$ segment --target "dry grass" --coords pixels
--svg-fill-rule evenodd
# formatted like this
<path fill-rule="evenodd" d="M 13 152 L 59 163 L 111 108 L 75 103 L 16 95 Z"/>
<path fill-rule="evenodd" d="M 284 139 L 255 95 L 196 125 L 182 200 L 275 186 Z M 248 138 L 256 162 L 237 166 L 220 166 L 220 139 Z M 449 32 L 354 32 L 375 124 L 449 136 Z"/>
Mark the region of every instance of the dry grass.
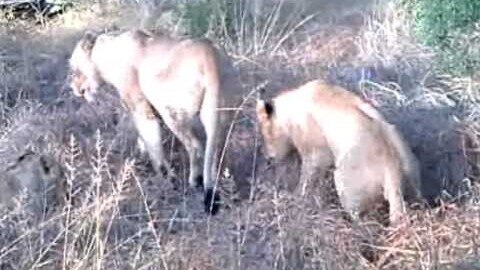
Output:
<path fill-rule="evenodd" d="M 422 164 L 423 192 L 429 200 L 440 197 L 444 200 L 436 208 L 411 211 L 409 221 L 397 228 L 387 228 L 370 220 L 355 225 L 345 219 L 339 208 L 330 186 L 312 185 L 304 198 L 288 190 L 299 176 L 295 162 L 275 167 L 267 166 L 259 149 L 261 142 L 257 134 L 251 99 L 247 99 L 232 138 L 231 150 L 237 156 L 235 165 L 243 168 L 242 174 L 252 185 L 249 199 L 238 200 L 233 179 L 224 175 L 220 185 L 224 207 L 217 216 L 209 217 L 204 214 L 201 205 L 201 195 L 184 188 L 185 182 L 170 183 L 153 174 L 147 159 L 135 150 L 136 132 L 114 93 L 106 90 L 97 104 L 87 104 L 76 98 L 64 87 L 68 55 L 75 41 L 86 28 L 130 27 L 137 25 L 139 13 L 133 5 L 109 0 L 110 5 L 84 5 L 42 25 L 32 25 L 26 22 L 0 22 L 0 171 L 19 153 L 28 149 L 54 157 L 64 167 L 70 202 L 63 208 L 38 218 L 27 210 L 28 199 L 20 196 L 16 207 L 0 210 L 0 269 L 480 269 L 478 239 L 480 232 L 480 188 L 476 182 L 479 175 L 480 149 L 478 117 L 478 82 L 468 78 L 456 78 L 431 72 L 432 53 L 412 39 L 409 17 L 394 5 L 382 6 L 382 12 L 362 11 L 361 16 L 349 9 L 334 20 L 310 17 L 317 10 L 301 10 L 284 19 L 279 6 L 247 26 L 242 12 L 236 18 L 238 43 L 231 36 L 218 39 L 232 56 L 241 73 L 246 96 L 258 85 L 266 80 L 270 94 L 316 77 L 323 77 L 355 91 L 378 107 L 405 135 Z M 164 140 L 178 174 L 185 179 L 188 174 L 185 154 L 171 135 Z M 340 7 L 325 5 L 320 0 L 317 5 L 335 10 Z"/>

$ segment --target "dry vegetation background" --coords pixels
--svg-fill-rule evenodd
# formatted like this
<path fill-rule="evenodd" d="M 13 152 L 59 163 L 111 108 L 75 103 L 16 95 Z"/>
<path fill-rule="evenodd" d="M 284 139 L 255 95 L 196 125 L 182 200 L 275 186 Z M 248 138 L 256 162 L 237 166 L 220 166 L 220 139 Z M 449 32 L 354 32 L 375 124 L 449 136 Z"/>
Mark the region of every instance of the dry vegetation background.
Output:
<path fill-rule="evenodd" d="M 17 159 L 27 151 L 53 158 L 63 169 L 62 179 L 66 179 L 69 204 L 62 208 L 46 203 L 42 213 L 29 211 L 29 197 L 20 195 L 14 207 L 0 209 L 0 269 L 480 269 L 480 191 L 476 183 L 479 173 L 479 133 L 478 82 L 469 77 L 455 77 L 435 71 L 432 51 L 415 41 L 410 16 L 397 2 L 347 1 L 206 1 L 210 3 L 225 3 L 212 10 L 183 1 L 172 2 L 160 12 L 151 12 L 142 2 L 110 1 L 81 1 L 54 18 L 21 19 L 5 9 L 0 18 L 0 161 L 1 178 L 13 177 L 9 166 L 17 166 L 16 172 L 31 169 Z M 67 61 L 74 44 L 86 29 L 127 29 L 147 25 L 151 30 L 172 32 L 176 35 L 206 35 L 225 47 L 240 71 L 245 92 L 245 106 L 238 119 L 231 146 L 243 171 L 241 176 L 252 184 L 248 198 L 238 196 L 232 177 L 225 174 L 220 183 L 223 201 L 221 213 L 209 218 L 202 211 L 201 196 L 185 189 L 183 181 L 173 184 L 154 175 L 148 161 L 135 149 L 136 133 L 128 116 L 113 91 L 104 91 L 98 103 L 88 104 L 74 97 L 64 85 L 68 69 Z M 336 206 L 323 196 L 325 187 L 313 184 L 306 197 L 299 197 L 287 188 L 289 182 L 296 179 L 295 164 L 285 164 L 275 168 L 267 166 L 258 150 L 261 145 L 252 111 L 254 87 L 266 82 L 270 94 L 319 77 L 342 85 L 369 100 L 384 113 L 389 121 L 398 125 L 421 162 L 424 196 L 436 206 L 431 209 L 410 211 L 411 222 L 393 230 L 371 222 L 353 225 L 344 219 Z M 170 134 L 164 141 L 179 175 L 187 176 L 187 156 Z"/>

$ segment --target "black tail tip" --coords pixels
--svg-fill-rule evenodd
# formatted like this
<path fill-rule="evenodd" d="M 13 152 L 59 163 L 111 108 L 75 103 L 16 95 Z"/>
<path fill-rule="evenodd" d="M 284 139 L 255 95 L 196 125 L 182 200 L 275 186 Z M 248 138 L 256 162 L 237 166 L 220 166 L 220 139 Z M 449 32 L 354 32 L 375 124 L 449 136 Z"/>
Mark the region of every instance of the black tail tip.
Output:
<path fill-rule="evenodd" d="M 205 207 L 205 212 L 211 214 L 211 215 L 215 215 L 218 211 L 220 207 L 220 196 L 217 191 L 214 193 L 212 188 L 208 189 L 207 189 L 205 193 L 204 203 Z"/>
<path fill-rule="evenodd" d="M 203 189 L 204 188 L 203 183 L 203 176 L 201 175 L 199 175 L 195 177 L 195 188 L 199 189 Z"/>

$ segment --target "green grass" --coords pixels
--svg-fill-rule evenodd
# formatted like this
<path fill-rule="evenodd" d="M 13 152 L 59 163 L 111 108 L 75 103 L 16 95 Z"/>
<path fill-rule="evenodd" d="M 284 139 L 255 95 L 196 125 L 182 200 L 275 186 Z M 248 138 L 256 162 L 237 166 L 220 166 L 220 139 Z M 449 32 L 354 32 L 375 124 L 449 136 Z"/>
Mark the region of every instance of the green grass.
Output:
<path fill-rule="evenodd" d="M 412 13 L 416 22 L 415 29 L 417 36 L 421 42 L 434 49 L 437 54 L 438 65 L 440 69 L 451 73 L 455 75 L 471 75 L 480 68 L 479 28 L 480 12 L 480 2 L 467 0 L 408 0 L 403 2 Z"/>

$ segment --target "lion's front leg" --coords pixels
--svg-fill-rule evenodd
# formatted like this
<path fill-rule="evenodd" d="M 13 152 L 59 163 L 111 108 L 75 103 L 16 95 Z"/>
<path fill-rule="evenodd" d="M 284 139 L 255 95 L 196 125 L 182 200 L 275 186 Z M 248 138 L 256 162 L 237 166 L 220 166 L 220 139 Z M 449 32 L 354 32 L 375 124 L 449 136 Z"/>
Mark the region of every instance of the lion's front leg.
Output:
<path fill-rule="evenodd" d="M 309 159 L 305 160 L 302 160 L 301 170 L 300 179 L 298 184 L 297 189 L 300 188 L 301 196 L 305 196 L 307 188 L 308 184 L 309 185 L 310 181 L 312 181 L 315 176 L 316 167 L 313 161 Z"/>
<path fill-rule="evenodd" d="M 142 137 L 139 136 L 137 139 L 137 146 L 141 154 L 143 154 L 147 153 L 147 148 L 144 141 Z"/>
<path fill-rule="evenodd" d="M 327 174 L 329 169 L 332 164 L 333 160 L 330 150 L 326 149 L 322 149 L 314 152 L 315 153 L 303 154 L 302 157 L 300 181 L 299 183 L 301 190 L 301 194 L 303 197 L 306 193 L 308 187 L 315 178 L 319 181 L 325 181 Z"/>

